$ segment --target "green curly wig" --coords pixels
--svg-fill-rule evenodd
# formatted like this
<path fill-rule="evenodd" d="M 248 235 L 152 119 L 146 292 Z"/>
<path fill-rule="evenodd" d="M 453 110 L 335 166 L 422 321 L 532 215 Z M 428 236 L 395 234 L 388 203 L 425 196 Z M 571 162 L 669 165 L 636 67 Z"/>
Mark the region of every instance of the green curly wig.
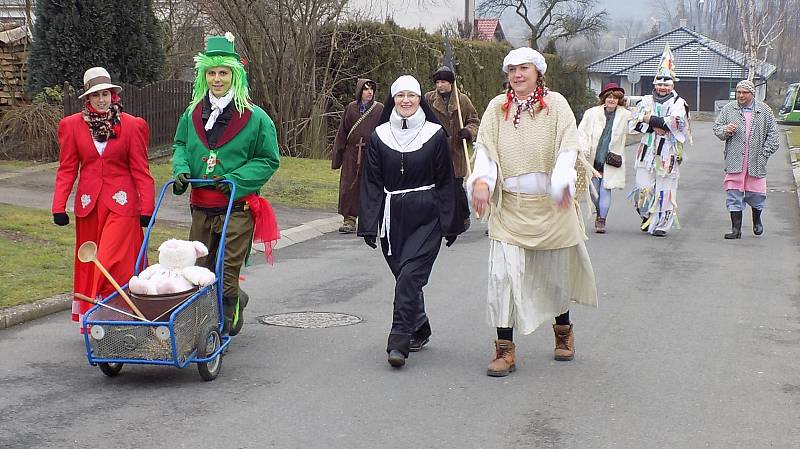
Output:
<path fill-rule="evenodd" d="M 237 110 L 241 114 L 246 109 L 250 109 L 252 106 L 250 102 L 249 91 L 246 75 L 243 65 L 237 58 L 230 56 L 209 56 L 201 53 L 194 57 L 195 64 L 196 76 L 193 91 L 193 98 L 190 107 L 192 109 L 202 101 L 209 89 L 206 79 L 206 73 L 210 68 L 223 66 L 231 69 L 232 77 L 231 89 L 235 92 L 233 100 Z"/>

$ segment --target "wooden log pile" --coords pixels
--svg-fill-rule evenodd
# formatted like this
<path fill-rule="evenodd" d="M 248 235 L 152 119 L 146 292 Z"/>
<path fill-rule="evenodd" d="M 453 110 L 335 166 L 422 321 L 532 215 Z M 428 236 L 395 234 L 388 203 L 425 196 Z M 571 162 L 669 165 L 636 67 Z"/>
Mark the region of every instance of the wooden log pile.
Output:
<path fill-rule="evenodd" d="M 28 28 L 14 23 L 2 23 L 0 27 L 0 111 L 4 111 L 16 105 L 28 102 L 25 94 L 25 86 L 27 78 L 27 60 L 31 44 L 30 34 Z"/>

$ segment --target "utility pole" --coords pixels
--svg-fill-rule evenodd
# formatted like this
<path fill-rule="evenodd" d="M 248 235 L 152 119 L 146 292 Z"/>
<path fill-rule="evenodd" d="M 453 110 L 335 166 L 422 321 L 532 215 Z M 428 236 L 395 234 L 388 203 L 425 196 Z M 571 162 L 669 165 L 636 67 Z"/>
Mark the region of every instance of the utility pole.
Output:
<path fill-rule="evenodd" d="M 465 0 L 464 21 L 464 25 L 465 29 L 472 29 L 473 35 L 476 31 L 473 29 L 475 17 L 475 0 Z"/>

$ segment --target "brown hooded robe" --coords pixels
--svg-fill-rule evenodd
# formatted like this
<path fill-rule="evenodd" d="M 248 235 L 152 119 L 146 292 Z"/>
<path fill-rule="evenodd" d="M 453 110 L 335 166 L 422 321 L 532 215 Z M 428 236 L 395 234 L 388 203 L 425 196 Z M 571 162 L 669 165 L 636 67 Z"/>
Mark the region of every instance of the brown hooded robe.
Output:
<path fill-rule="evenodd" d="M 460 129 L 459 122 L 458 111 L 456 105 L 456 101 L 452 94 L 449 102 L 446 104 L 442 96 L 435 90 L 425 93 L 426 99 L 436 115 L 438 119 L 447 132 L 449 137 L 449 147 L 454 167 L 455 178 L 464 178 L 467 174 L 466 162 L 462 140 L 457 134 Z M 470 130 L 472 142 L 477 136 L 480 120 L 476 110 L 469 98 L 464 94 L 459 91 L 459 99 L 463 122 L 463 126 Z"/>
<path fill-rule="evenodd" d="M 380 102 L 374 101 L 377 93 L 373 96 L 373 103 L 367 109 L 364 119 L 358 109 L 362 90 L 369 79 L 359 79 L 356 86 L 355 96 L 356 100 L 348 104 L 344 112 L 335 140 L 332 152 L 332 169 L 341 169 L 340 177 L 338 213 L 345 217 L 358 217 L 360 182 L 362 167 L 366 162 L 367 144 L 382 114 L 383 106 Z"/>

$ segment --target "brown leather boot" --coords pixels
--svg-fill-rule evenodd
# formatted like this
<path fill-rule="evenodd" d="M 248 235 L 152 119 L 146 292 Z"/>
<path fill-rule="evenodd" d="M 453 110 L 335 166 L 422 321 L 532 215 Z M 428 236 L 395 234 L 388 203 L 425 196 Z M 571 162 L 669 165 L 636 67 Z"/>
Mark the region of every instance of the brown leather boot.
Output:
<path fill-rule="evenodd" d="M 356 217 L 351 217 L 349 216 L 344 218 L 342 226 L 338 229 L 339 233 L 348 234 L 353 233 L 357 231 Z"/>
<path fill-rule="evenodd" d="M 606 232 L 605 226 L 606 224 L 606 219 L 602 218 L 598 215 L 596 218 L 595 225 L 595 232 L 601 234 L 607 233 Z"/>
<path fill-rule="evenodd" d="M 571 361 L 574 357 L 574 342 L 573 325 L 572 323 L 568 325 L 563 325 L 553 324 L 554 333 L 555 335 L 555 342 L 554 359 L 560 361 Z"/>
<path fill-rule="evenodd" d="M 515 372 L 515 345 L 512 341 L 499 339 L 495 341 L 496 351 L 494 358 L 487 368 L 487 375 L 493 377 L 502 377 L 506 376 L 511 372 Z"/>

